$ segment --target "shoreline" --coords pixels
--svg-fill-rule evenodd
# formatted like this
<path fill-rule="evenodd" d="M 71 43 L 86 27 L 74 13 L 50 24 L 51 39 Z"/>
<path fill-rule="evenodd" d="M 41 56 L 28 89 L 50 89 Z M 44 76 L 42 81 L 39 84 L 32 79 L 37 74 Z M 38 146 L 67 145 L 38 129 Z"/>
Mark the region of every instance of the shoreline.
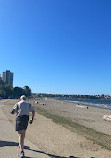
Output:
<path fill-rule="evenodd" d="M 99 132 L 95 130 L 84 126 L 72 121 L 71 120 L 64 117 L 60 117 L 59 115 L 55 115 L 50 113 L 46 110 L 43 110 L 45 109 L 38 107 L 40 108 L 35 109 L 37 113 L 38 112 L 41 115 L 45 116 L 45 117 L 50 119 L 55 123 L 59 125 L 61 125 L 66 128 L 70 130 L 71 132 L 78 133 L 78 134 L 83 136 L 87 139 L 90 140 L 106 149 L 111 150 L 111 146 L 109 144 L 108 145 L 106 140 L 111 139 L 111 136 L 108 135 L 101 132 Z M 100 141 L 100 136 L 103 139 L 101 140 Z M 111 145 L 111 142 L 110 143 Z"/>
<path fill-rule="evenodd" d="M 103 118 L 104 114 L 111 114 L 111 110 L 109 109 L 102 108 L 93 106 L 88 106 L 88 109 L 86 105 L 80 104 L 79 105 L 73 102 L 69 102 L 65 100 L 51 99 L 50 105 L 52 102 L 56 102 L 56 104 L 65 106 L 65 104 L 69 106 L 69 109 L 72 103 L 73 108 L 77 108 L 73 110 L 75 110 L 78 112 L 78 116 L 77 118 L 75 117 L 71 118 L 71 115 L 65 116 L 61 113 L 57 112 L 57 109 L 58 111 L 60 107 L 56 109 L 53 111 L 49 105 L 49 101 L 43 99 L 42 102 L 44 101 L 44 105 L 47 105 L 45 106 L 41 106 L 41 104 L 38 104 L 36 109 L 38 113 L 43 115 L 48 118 L 52 119 L 55 123 L 59 124 L 68 129 L 71 130 L 71 131 L 79 134 L 82 135 L 89 140 L 94 141 L 94 143 L 95 143 L 102 146 L 104 148 L 111 150 L 111 135 L 110 133 L 111 127 L 109 131 L 108 129 L 110 125 L 110 121 L 105 121 Z M 81 114 L 86 116 L 83 118 L 79 118 Z M 91 115 L 95 116 L 94 115 L 94 113 L 96 117 L 93 118 Z M 87 116 L 88 115 L 87 112 L 89 112 L 90 113 L 88 117 Z M 66 115 L 66 111 L 64 111 L 65 107 L 63 110 L 65 113 Z M 94 125 L 93 126 L 90 124 L 94 124 Z M 96 125 L 96 128 L 93 127 Z M 49 108 L 47 107 L 48 105 L 49 107 Z M 99 116 L 100 114 L 101 118 Z M 99 127 L 102 126 L 102 128 Z M 101 126 L 100 124 L 101 121 Z M 93 111 L 93 115 L 92 113 Z M 97 122 L 96 120 L 97 118 Z M 93 123 L 97 123 L 95 124 Z M 108 144 L 107 142 L 108 140 Z M 67 123 L 64 123 L 65 122 Z"/>
<path fill-rule="evenodd" d="M 95 107 L 100 108 L 107 109 L 111 110 L 111 106 L 108 106 L 111 104 L 107 105 L 109 104 L 101 104 L 98 102 L 99 103 L 88 102 L 86 101 L 89 100 L 95 101 L 93 100 L 100 101 L 106 101 L 111 100 L 111 99 L 106 99 L 108 100 L 103 99 L 58 99 L 56 100 L 64 101 L 72 103 L 79 104 L 87 106 Z M 85 100 L 86 102 L 82 102 Z"/>
<path fill-rule="evenodd" d="M 110 121 L 105 121 L 103 118 L 104 115 L 111 115 L 111 110 L 109 109 L 99 108 L 101 107 L 88 106 L 89 107 L 87 110 L 87 106 L 86 106 L 82 104 L 79 104 L 81 107 L 76 106 L 78 105 L 78 104 L 54 99 L 46 99 L 48 100 L 43 99 L 43 100 L 38 101 L 38 104 L 34 103 L 34 105 L 38 107 L 42 107 L 42 108 L 47 110 L 53 114 L 57 114 L 57 115 L 65 117 L 70 119 L 75 122 L 81 124 L 79 125 L 84 125 L 86 127 L 91 128 L 99 132 L 101 132 L 105 134 L 111 135 L 111 132 Z M 41 106 L 43 105 L 41 103 L 47 104 L 45 106 Z"/>
<path fill-rule="evenodd" d="M 34 107 L 39 108 L 37 109 L 42 108 L 42 112 L 46 111 L 45 112 L 45 114 L 51 115 L 60 121 L 68 123 L 68 124 L 71 122 L 66 122 L 69 118 L 73 122 L 72 127 L 75 123 L 76 126 L 74 126 L 75 130 L 73 131 L 68 125 L 66 129 L 66 127 L 60 124 L 56 124 L 53 120 L 52 118 L 48 118 L 45 116 L 43 116 L 43 113 L 39 114 L 39 112 L 36 113 L 34 122 L 31 127 L 30 124 L 27 131 L 26 137 L 39 147 L 45 152 L 51 154 L 62 156 L 62 157 L 67 156 L 67 158 L 72 155 L 78 158 L 88 158 L 92 157 L 97 158 L 99 157 L 104 158 L 110 158 L 111 156 L 111 152 L 105 149 L 104 148 L 110 149 L 111 147 L 110 143 L 111 145 L 110 139 L 111 141 L 111 135 L 107 134 L 111 130 L 110 126 L 110 122 L 106 122 L 101 119 L 100 118 L 103 114 L 104 113 L 111 113 L 111 111 L 104 109 L 94 107 L 90 107 L 89 109 L 77 107 L 76 104 L 72 103 L 61 102 L 61 101 L 50 99 L 44 100 L 46 99 L 42 99 L 42 100 L 30 100 L 30 101 Z M 4 112 L 13 125 L 16 118 L 10 114 L 9 115 L 10 110 L 15 102 L 17 102 L 17 100 L 7 100 L 7 101 L 2 108 L 3 108 Z M 89 138 L 86 139 L 84 134 L 88 135 L 88 131 L 90 136 L 94 137 L 96 136 L 101 140 L 103 144 L 103 148 L 94 141 L 89 140 Z M 97 130 L 93 128 L 97 125 L 99 125 L 98 126 Z M 108 143 L 110 145 L 109 148 L 107 148 Z M 65 116 L 65 120 L 61 119 Z M 98 129 L 103 131 L 104 132 L 98 131 L 98 130 Z M 39 102 L 35 104 L 35 101 Z M 83 132 L 85 133 L 80 133 L 79 131 Z M 92 136 L 92 130 L 94 135 Z M 101 126 L 102 120 L 103 124 Z M 109 129 L 107 128 L 105 127 L 109 127 Z M 100 156 L 102 155 L 103 157 Z"/>

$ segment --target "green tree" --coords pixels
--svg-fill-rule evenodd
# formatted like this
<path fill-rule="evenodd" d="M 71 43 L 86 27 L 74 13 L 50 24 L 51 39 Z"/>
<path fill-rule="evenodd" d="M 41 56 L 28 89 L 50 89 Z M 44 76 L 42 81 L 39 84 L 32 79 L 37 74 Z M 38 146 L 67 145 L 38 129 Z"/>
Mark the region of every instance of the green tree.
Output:
<path fill-rule="evenodd" d="M 13 87 L 12 86 L 7 84 L 5 85 L 0 84 L 0 97 L 5 98 L 12 98 L 13 94 Z"/>
<path fill-rule="evenodd" d="M 0 80 L 0 85 L 4 85 L 5 84 L 3 80 Z"/>
<path fill-rule="evenodd" d="M 26 95 L 26 97 L 31 96 L 31 89 L 27 86 L 25 86 L 23 87 L 24 91 L 24 95 Z"/>
<path fill-rule="evenodd" d="M 14 87 L 14 96 L 15 98 L 19 98 L 20 96 L 24 94 L 24 90 L 20 87 Z"/>
<path fill-rule="evenodd" d="M 5 86 L 4 84 L 5 97 L 6 98 L 12 98 L 13 94 L 13 87 L 10 85 L 6 84 Z"/>
<path fill-rule="evenodd" d="M 3 98 L 4 98 L 5 94 L 5 92 L 3 88 L 4 87 L 1 83 L 0 86 L 0 97 Z"/>

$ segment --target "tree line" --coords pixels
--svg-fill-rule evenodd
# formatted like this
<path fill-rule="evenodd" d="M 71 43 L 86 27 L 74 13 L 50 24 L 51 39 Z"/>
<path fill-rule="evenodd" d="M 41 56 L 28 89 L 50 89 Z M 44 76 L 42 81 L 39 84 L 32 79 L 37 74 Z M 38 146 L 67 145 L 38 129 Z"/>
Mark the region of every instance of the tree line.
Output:
<path fill-rule="evenodd" d="M 76 95 L 69 95 L 65 94 L 67 95 L 59 94 L 54 94 L 40 93 L 36 94 L 38 93 L 33 93 L 32 96 L 36 98 L 37 97 L 42 98 L 46 97 L 55 98 L 70 99 L 111 99 L 111 96 L 107 95 L 106 97 L 104 94 L 100 95 L 78 95 L 80 94 Z"/>
<path fill-rule="evenodd" d="M 0 81 L 0 97 L 4 99 L 11 98 L 18 98 L 22 95 L 26 95 L 26 97 L 32 96 L 31 95 L 31 90 L 28 86 L 24 86 L 23 88 L 16 86 L 18 87 L 12 87 L 11 85 L 5 84 L 4 85 L 3 81 Z"/>

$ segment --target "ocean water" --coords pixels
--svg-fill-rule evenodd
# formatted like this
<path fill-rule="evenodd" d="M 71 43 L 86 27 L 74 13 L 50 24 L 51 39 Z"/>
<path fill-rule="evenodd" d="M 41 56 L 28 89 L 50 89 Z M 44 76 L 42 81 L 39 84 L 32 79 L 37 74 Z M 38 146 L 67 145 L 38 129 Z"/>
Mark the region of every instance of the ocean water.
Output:
<path fill-rule="evenodd" d="M 69 102 L 73 102 L 78 104 L 82 104 L 88 106 L 100 107 L 101 108 L 111 109 L 111 99 L 61 99 L 59 100 L 64 100 Z"/>

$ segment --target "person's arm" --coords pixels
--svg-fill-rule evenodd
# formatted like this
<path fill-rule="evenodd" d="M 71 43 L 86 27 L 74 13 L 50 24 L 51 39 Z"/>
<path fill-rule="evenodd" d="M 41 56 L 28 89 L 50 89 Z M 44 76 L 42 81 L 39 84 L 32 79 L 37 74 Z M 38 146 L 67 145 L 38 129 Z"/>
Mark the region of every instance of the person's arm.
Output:
<path fill-rule="evenodd" d="M 18 104 L 15 104 L 11 112 L 11 114 L 17 114 L 18 108 Z"/>
<path fill-rule="evenodd" d="M 14 114 L 15 113 L 15 109 L 12 109 L 11 114 Z"/>
<path fill-rule="evenodd" d="M 30 124 L 32 124 L 34 119 L 35 113 L 35 111 L 32 111 L 32 119 L 30 120 Z"/>

